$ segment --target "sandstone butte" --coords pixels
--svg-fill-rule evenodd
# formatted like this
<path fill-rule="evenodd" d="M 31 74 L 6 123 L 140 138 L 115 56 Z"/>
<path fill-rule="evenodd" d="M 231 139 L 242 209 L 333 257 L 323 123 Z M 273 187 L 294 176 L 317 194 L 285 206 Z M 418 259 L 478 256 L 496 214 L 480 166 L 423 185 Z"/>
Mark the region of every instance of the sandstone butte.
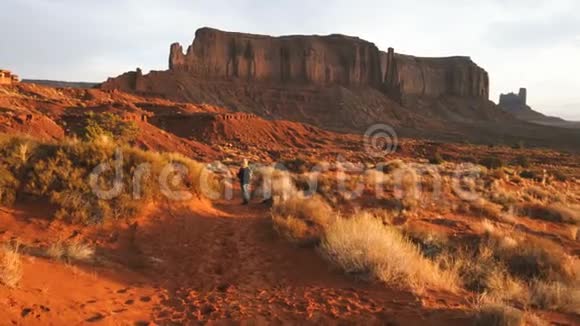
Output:
<path fill-rule="evenodd" d="M 381 51 L 372 43 L 359 38 L 335 34 L 326 36 L 285 36 L 277 37 L 221 31 L 209 28 L 202 28 L 196 31 L 194 42 L 183 53 L 183 47 L 178 43 L 173 43 L 170 48 L 169 63 L 169 70 L 173 72 L 185 72 L 195 78 L 210 80 L 236 80 L 250 82 L 264 82 L 272 84 L 283 84 L 287 83 L 302 84 L 356 86 L 367 86 L 382 90 L 394 95 L 436 96 L 447 95 L 488 98 L 489 94 L 489 80 L 487 72 L 473 62 L 470 58 L 461 56 L 438 58 L 417 57 L 395 53 L 392 47 L 387 52 Z M 123 86 L 139 91 L 148 91 L 140 81 L 142 76 L 139 70 L 107 82 L 105 87 L 118 87 Z"/>

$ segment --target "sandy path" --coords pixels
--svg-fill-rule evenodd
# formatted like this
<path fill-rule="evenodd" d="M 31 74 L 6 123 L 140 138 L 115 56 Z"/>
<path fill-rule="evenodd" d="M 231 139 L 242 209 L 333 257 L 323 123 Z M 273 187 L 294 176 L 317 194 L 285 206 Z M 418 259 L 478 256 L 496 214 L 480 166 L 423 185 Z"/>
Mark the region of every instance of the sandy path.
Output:
<path fill-rule="evenodd" d="M 241 206 L 237 202 L 199 203 L 187 208 L 163 208 L 140 220 L 140 225 L 134 233 L 127 228 L 118 230 L 119 237 L 110 248 L 105 246 L 114 232 L 96 229 L 96 233 L 86 232 L 86 236 L 98 240 L 102 246 L 98 254 L 109 263 L 97 265 L 74 265 L 26 256 L 24 277 L 18 290 L 0 287 L 0 324 L 29 325 L 196 325 L 200 323 L 293 324 L 334 324 L 338 323 L 376 325 L 459 325 L 470 324 L 464 306 L 459 306 L 459 298 L 438 293 L 422 300 L 410 293 L 367 282 L 357 281 L 330 267 L 312 248 L 297 248 L 279 238 L 271 228 L 267 207 L 260 204 Z M 1 236 L 7 240 L 15 234 L 26 243 L 34 243 L 38 237 L 46 244 L 59 234 L 68 235 L 75 230 L 65 226 L 51 226 L 41 219 L 31 223 L 27 216 L 31 213 L 0 212 L 0 229 L 11 230 Z"/>
<path fill-rule="evenodd" d="M 138 242 L 143 244 L 143 251 L 161 261 L 152 270 L 152 277 L 162 303 L 154 308 L 154 320 L 160 324 L 193 324 L 199 321 L 217 321 L 234 320 L 263 323 L 334 322 L 339 320 L 371 324 L 404 324 L 428 320 L 431 324 L 440 322 L 447 325 L 465 323 L 465 314 L 459 311 L 421 309 L 421 301 L 410 293 L 388 289 L 381 285 L 357 282 L 331 269 L 312 249 L 296 248 L 278 239 L 269 223 L 267 208 L 259 204 L 240 206 L 235 203 L 222 202 L 215 205 L 217 210 L 204 215 L 186 209 L 170 211 L 171 220 L 163 219 L 141 231 Z"/>

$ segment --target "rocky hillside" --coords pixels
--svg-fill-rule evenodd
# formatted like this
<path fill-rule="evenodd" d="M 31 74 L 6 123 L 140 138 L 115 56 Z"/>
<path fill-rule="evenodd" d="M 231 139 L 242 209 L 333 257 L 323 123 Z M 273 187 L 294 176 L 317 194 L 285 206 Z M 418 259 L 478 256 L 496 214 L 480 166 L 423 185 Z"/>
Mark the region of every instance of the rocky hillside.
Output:
<path fill-rule="evenodd" d="M 98 89 L 57 88 L 28 83 L 19 83 L 9 86 L 0 85 L 0 133 L 17 134 L 49 141 L 56 141 L 71 138 L 82 138 L 87 122 L 92 117 L 113 114 L 128 123 L 134 125 L 137 133 L 134 138 L 133 144 L 145 150 L 177 152 L 201 161 L 209 161 L 241 155 L 263 160 L 270 160 L 272 155 L 276 156 L 282 150 L 295 158 L 295 152 L 304 153 L 311 150 L 320 153 L 322 148 L 330 154 L 340 148 L 344 151 L 362 145 L 362 136 L 356 135 L 340 134 L 328 131 L 303 123 L 281 120 L 267 120 L 253 114 L 230 112 L 226 109 L 205 104 L 195 104 L 174 102 L 157 98 L 143 97 L 118 91 L 105 91 Z"/>
<path fill-rule="evenodd" d="M 174 101 L 212 104 L 236 111 L 251 113 L 269 119 L 282 119 L 308 123 L 326 129 L 344 132 L 360 132 L 377 123 L 385 123 L 395 127 L 399 136 L 418 137 L 442 140 L 513 144 L 524 142 L 532 145 L 580 148 L 580 134 L 571 131 L 547 128 L 519 120 L 489 100 L 489 78 L 487 72 L 468 57 L 424 58 L 398 54 L 391 47 L 384 53 L 372 43 L 359 38 L 341 35 L 317 36 L 286 36 L 278 37 L 226 32 L 208 28 L 197 30 L 195 40 L 185 51 L 180 44 L 175 43 L 170 46 L 169 70 L 144 73 L 139 69 L 108 80 L 99 87 L 105 90 L 120 90 L 146 96 L 160 97 Z"/>
<path fill-rule="evenodd" d="M 429 99 L 429 104 L 436 103 L 439 97 L 469 98 L 475 103 L 486 103 L 489 92 L 489 79 L 487 73 L 467 57 L 431 58 L 422 58 L 398 54 L 391 48 L 386 52 L 379 50 L 374 44 L 358 38 L 341 35 L 317 36 L 289 36 L 277 37 L 225 32 L 207 28 L 197 30 L 193 43 L 184 53 L 181 44 L 171 44 L 169 59 L 169 70 L 143 75 L 141 71 L 130 72 L 109 80 L 101 86 L 105 89 L 120 89 L 126 91 L 159 95 L 181 101 L 216 103 L 237 111 L 248 111 L 270 118 L 284 118 L 314 123 L 327 128 L 362 129 L 372 123 L 387 121 L 393 124 L 407 124 L 411 121 L 416 125 L 429 125 L 422 113 L 416 109 L 416 98 Z"/>

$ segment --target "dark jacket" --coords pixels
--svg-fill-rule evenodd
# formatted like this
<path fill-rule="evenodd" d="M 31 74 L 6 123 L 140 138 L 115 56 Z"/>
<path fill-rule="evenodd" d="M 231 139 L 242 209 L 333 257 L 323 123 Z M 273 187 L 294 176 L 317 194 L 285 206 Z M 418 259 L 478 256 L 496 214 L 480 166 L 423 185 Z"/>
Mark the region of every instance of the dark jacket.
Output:
<path fill-rule="evenodd" d="M 237 174 L 237 176 L 239 180 L 241 185 L 245 185 L 250 184 L 250 180 L 252 175 L 252 172 L 250 168 L 249 167 L 243 168 L 244 167 L 240 168 Z"/>

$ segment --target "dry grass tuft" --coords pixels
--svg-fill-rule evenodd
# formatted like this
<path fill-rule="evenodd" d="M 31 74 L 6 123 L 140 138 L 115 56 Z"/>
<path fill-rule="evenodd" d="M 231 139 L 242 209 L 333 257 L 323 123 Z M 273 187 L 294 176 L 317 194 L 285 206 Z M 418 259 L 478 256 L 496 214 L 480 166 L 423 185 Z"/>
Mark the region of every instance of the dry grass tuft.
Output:
<path fill-rule="evenodd" d="M 402 169 L 406 167 L 406 165 L 402 160 L 399 159 L 393 160 L 383 163 L 379 164 L 376 168 L 384 173 L 390 173 L 399 169 Z"/>
<path fill-rule="evenodd" d="M 46 251 L 46 255 L 50 258 L 57 260 L 58 260 L 62 259 L 65 255 L 66 250 L 63 242 L 59 240 L 55 242 L 50 245 L 49 246 Z"/>
<path fill-rule="evenodd" d="M 302 245 L 311 245 L 319 242 L 324 229 L 330 224 L 335 215 L 331 207 L 319 195 L 310 196 L 306 196 L 302 193 L 297 193 L 289 198 L 276 200 L 272 208 L 271 212 L 273 227 L 280 235 L 294 243 Z"/>
<path fill-rule="evenodd" d="M 305 221 L 291 216 L 281 217 L 283 216 L 274 215 L 272 218 L 273 227 L 276 232 L 281 236 L 287 240 L 293 243 L 306 246 L 309 245 L 318 243 L 319 238 L 307 224 Z"/>
<path fill-rule="evenodd" d="M 525 189 L 525 193 L 533 198 L 537 200 L 544 201 L 548 200 L 550 197 L 550 193 L 547 192 L 547 191 L 540 187 L 536 186 L 530 186 Z"/>
<path fill-rule="evenodd" d="M 513 206 L 518 203 L 518 199 L 515 194 L 506 190 L 500 185 L 496 185 L 492 190 L 490 194 L 490 201 L 497 204 L 501 205 L 503 207 L 508 208 Z"/>
<path fill-rule="evenodd" d="M 578 233 L 579 229 L 578 226 L 572 225 L 574 226 L 568 226 L 567 231 L 567 235 L 570 239 L 571 240 L 576 241 L 578 238 Z"/>
<path fill-rule="evenodd" d="M 480 297 L 479 301 L 475 309 L 474 314 L 475 316 L 474 325 L 483 326 L 547 326 L 547 323 L 535 315 L 527 311 L 522 311 L 499 301 L 497 301 L 484 295 Z"/>
<path fill-rule="evenodd" d="M 409 210 L 416 208 L 419 204 L 420 194 L 421 190 L 418 184 L 420 180 L 419 176 L 413 168 L 408 167 L 395 170 L 392 174 L 392 182 L 393 182 L 395 198 L 399 199 L 404 209 Z"/>
<path fill-rule="evenodd" d="M 46 255 L 51 258 L 57 260 L 63 259 L 75 261 L 88 261 L 93 259 L 95 252 L 94 248 L 86 244 L 79 241 L 73 241 L 67 243 L 59 240 L 59 241 L 53 243 L 48 247 L 46 251 Z"/>
<path fill-rule="evenodd" d="M 420 290 L 427 286 L 450 290 L 455 290 L 456 277 L 453 273 L 441 270 L 433 262 L 422 256 L 418 248 L 401 234 L 396 228 L 383 225 L 382 221 L 367 212 L 362 212 L 347 218 L 340 218 L 326 229 L 321 245 L 321 252 L 329 260 L 349 273 L 372 278 L 394 285 L 405 285 L 415 290 Z"/>
<path fill-rule="evenodd" d="M 304 220 L 316 225 L 323 226 L 327 226 L 335 214 L 329 204 L 324 201 L 320 196 L 316 195 L 310 196 L 306 196 L 302 193 L 298 193 L 293 196 L 285 200 L 276 201 L 272 209 L 272 215 L 283 216 L 292 216 L 299 219 Z"/>
<path fill-rule="evenodd" d="M 508 247 L 499 245 L 495 248 L 495 253 L 498 258 L 505 262 L 508 269 L 511 274 L 525 280 L 530 280 L 539 279 L 551 281 L 572 282 L 578 277 L 578 272 L 575 268 L 576 263 L 575 259 L 566 254 L 562 247 L 546 239 L 528 236 L 516 246 L 512 247 Z"/>
<path fill-rule="evenodd" d="M 575 286 L 568 286 L 564 284 L 556 282 L 551 282 L 549 283 L 540 281 L 536 281 L 531 284 L 531 304 L 541 309 L 552 310 L 570 313 L 580 314 L 580 289 Z"/>
<path fill-rule="evenodd" d="M 521 311 L 501 303 L 495 303 L 483 303 L 478 306 L 475 311 L 475 320 L 474 324 L 478 326 L 521 326 L 525 325 L 525 314 Z"/>
<path fill-rule="evenodd" d="M 488 295 L 494 299 L 504 302 L 506 301 L 523 303 L 527 303 L 529 300 L 529 293 L 526 284 L 520 280 L 511 276 L 504 268 L 494 268 L 485 281 Z"/>
<path fill-rule="evenodd" d="M 505 267 L 494 260 L 494 254 L 493 249 L 488 246 L 481 246 L 476 252 L 472 252 L 466 249 L 458 252 L 449 254 L 448 263 L 450 269 L 457 270 L 461 280 L 463 287 L 471 291 L 478 293 L 492 292 L 499 287 L 497 283 L 506 272 Z M 506 297 L 508 296 L 498 293 L 494 293 L 494 297 Z"/>
<path fill-rule="evenodd" d="M 523 207 L 524 213 L 530 217 L 543 220 L 563 223 L 567 223 L 571 224 L 580 225 L 580 207 L 569 206 L 562 204 L 554 204 L 546 206 L 539 204 L 528 204 Z"/>
<path fill-rule="evenodd" d="M 78 261 L 88 261 L 93 259 L 95 252 L 94 248 L 86 244 L 79 241 L 69 243 L 66 247 L 66 257 L 71 260 Z"/>
<path fill-rule="evenodd" d="M 500 220 L 502 215 L 501 206 L 490 202 L 482 198 L 478 198 L 470 203 L 470 210 L 471 212 L 480 216 L 490 218 L 496 220 Z"/>
<path fill-rule="evenodd" d="M 435 231 L 430 225 L 418 224 L 405 224 L 402 228 L 405 235 L 414 243 L 418 245 L 423 255 L 429 258 L 435 258 L 440 255 L 449 244 L 449 239 L 446 234 Z"/>
<path fill-rule="evenodd" d="M 21 258 L 18 252 L 18 248 L 12 248 L 5 245 L 0 248 L 0 283 L 8 287 L 12 288 L 17 286 L 21 279 L 23 275 Z"/>

